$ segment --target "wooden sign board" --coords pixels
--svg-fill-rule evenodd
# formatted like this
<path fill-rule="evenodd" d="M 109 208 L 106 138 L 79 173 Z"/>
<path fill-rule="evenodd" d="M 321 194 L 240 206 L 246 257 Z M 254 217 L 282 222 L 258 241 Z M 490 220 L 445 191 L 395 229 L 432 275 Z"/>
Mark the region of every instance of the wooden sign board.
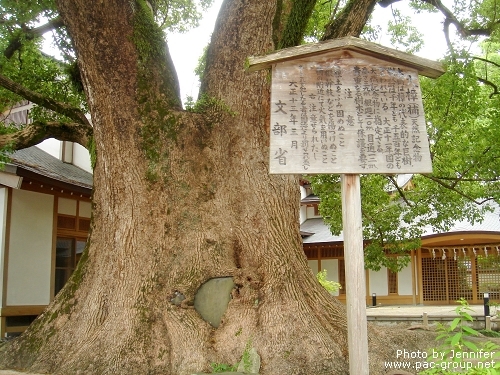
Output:
<path fill-rule="evenodd" d="M 270 174 L 281 174 L 349 173 L 353 174 L 379 173 L 384 174 L 417 173 L 431 173 L 432 169 L 420 88 L 417 70 L 354 51 L 337 50 L 317 56 L 304 57 L 277 63 L 272 66 L 270 147 Z"/>
<path fill-rule="evenodd" d="M 272 67 L 270 150 L 270 173 L 285 174 L 341 173 L 342 208 L 347 295 L 346 300 L 350 374 L 369 374 L 367 327 L 365 301 L 366 297 L 360 186 L 360 174 L 371 173 L 393 174 L 404 173 L 430 173 L 432 169 L 418 76 L 418 72 L 435 78 L 444 72 L 439 64 L 353 37 L 348 37 L 282 50 L 270 55 L 249 58 L 249 71 Z"/>

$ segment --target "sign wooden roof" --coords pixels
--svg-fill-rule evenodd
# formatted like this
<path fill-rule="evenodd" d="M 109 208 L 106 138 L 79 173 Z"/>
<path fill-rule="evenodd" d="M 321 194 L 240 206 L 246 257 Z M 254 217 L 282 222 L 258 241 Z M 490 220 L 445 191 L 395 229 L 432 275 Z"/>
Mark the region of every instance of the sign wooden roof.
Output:
<path fill-rule="evenodd" d="M 309 57 L 335 51 L 354 51 L 369 56 L 405 66 L 418 71 L 422 75 L 432 78 L 437 78 L 445 72 L 441 63 L 431 60 L 423 58 L 351 36 L 341 38 L 283 49 L 265 56 L 253 56 L 249 57 L 249 66 L 248 71 L 254 71 L 269 68 L 276 63 L 292 60 L 299 58 Z"/>

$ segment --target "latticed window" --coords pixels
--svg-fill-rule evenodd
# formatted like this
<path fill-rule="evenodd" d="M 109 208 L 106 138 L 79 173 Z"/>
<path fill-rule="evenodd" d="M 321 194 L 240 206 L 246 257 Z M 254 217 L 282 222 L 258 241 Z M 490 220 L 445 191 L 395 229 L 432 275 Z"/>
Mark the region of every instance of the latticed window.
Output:
<path fill-rule="evenodd" d="M 478 294 L 481 295 L 477 297 L 482 299 L 483 293 L 487 292 L 490 294 L 490 298 L 495 299 L 500 299 L 500 257 L 495 254 L 487 256 L 483 255 L 478 255 L 476 259 L 477 269 L 477 274 Z"/>
<path fill-rule="evenodd" d="M 454 249 L 428 249 L 429 254 L 423 254 L 422 261 L 422 272 L 423 302 L 443 302 L 454 303 L 462 297 L 471 303 L 481 303 L 485 292 L 489 292 L 492 299 L 500 299 L 500 257 L 497 251 L 491 247 L 465 247 Z"/>
<path fill-rule="evenodd" d="M 58 229 L 65 229 L 76 230 L 76 217 L 73 217 L 65 215 L 58 215 L 57 221 L 57 225 Z"/>
<path fill-rule="evenodd" d="M 55 279 L 55 294 L 57 294 L 63 287 L 75 269 L 78 262 L 82 254 L 86 244 L 86 239 L 66 238 L 58 237 L 56 243 L 56 256 Z"/>
<path fill-rule="evenodd" d="M 422 269 L 423 291 L 423 297 L 424 301 L 447 301 L 446 282 L 445 261 L 441 259 L 426 258 L 422 258 Z"/>
<path fill-rule="evenodd" d="M 79 210 L 75 209 L 76 215 L 60 214 L 57 215 L 57 236 L 56 243 L 55 266 L 54 294 L 57 294 L 64 286 L 74 271 L 86 246 L 86 240 L 90 226 L 90 219 L 87 217 L 82 217 L 78 215 Z M 76 202 L 74 208 L 82 203 Z"/>
<path fill-rule="evenodd" d="M 398 274 L 389 269 L 387 269 L 388 273 L 388 290 L 390 294 L 398 294 Z"/>

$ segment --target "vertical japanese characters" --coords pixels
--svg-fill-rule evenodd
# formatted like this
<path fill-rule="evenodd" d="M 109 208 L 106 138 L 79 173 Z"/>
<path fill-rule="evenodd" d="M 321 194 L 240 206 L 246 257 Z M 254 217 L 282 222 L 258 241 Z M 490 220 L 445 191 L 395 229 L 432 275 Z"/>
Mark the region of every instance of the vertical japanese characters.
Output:
<path fill-rule="evenodd" d="M 421 96 L 417 72 L 400 67 L 381 64 L 366 63 L 359 59 L 338 59 L 318 62 L 304 60 L 300 62 L 276 64 L 273 70 L 273 81 L 271 103 L 271 132 L 270 173 L 420 173 L 431 172 L 431 165 Z"/>

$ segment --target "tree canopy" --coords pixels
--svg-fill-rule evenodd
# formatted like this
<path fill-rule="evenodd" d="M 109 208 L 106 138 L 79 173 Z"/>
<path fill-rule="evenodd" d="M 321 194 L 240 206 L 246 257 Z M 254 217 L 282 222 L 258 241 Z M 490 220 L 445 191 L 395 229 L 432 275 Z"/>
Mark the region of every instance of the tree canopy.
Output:
<path fill-rule="evenodd" d="M 421 78 L 421 82 L 433 167 L 433 174 L 413 176 L 409 190 L 398 184 L 396 176 L 362 175 L 362 201 L 364 236 L 369 242 L 365 250 L 366 267 L 374 269 L 386 266 L 396 270 L 407 264 L 408 258 L 385 257 L 386 252 L 394 254 L 407 254 L 409 250 L 419 248 L 421 234 L 430 228 L 438 232 L 446 232 L 456 220 L 481 221 L 485 211 L 494 209 L 490 202 L 499 202 L 498 151 L 496 140 L 500 134 L 498 111 L 500 102 L 497 90 L 498 80 L 498 50 L 496 42 L 498 35 L 498 21 L 494 12 L 495 6 L 489 2 L 475 3 L 455 2 L 448 8 L 441 2 L 433 3 L 413 1 L 408 4 L 417 12 L 441 12 L 444 16 L 443 35 L 449 47 L 442 60 L 447 72 L 438 79 Z M 338 234 L 342 229 L 340 190 L 340 177 L 332 175 L 308 176 L 321 200 L 320 211 L 334 233 Z M 394 19 L 389 22 L 388 31 L 392 33 L 391 42 L 410 53 L 417 53 L 425 42 L 417 26 L 411 24 L 411 18 L 395 7 L 392 11 Z M 364 30 L 367 38 L 376 40 L 379 30 L 368 25 Z M 383 6 L 388 6 L 386 2 L 379 2 Z"/>

